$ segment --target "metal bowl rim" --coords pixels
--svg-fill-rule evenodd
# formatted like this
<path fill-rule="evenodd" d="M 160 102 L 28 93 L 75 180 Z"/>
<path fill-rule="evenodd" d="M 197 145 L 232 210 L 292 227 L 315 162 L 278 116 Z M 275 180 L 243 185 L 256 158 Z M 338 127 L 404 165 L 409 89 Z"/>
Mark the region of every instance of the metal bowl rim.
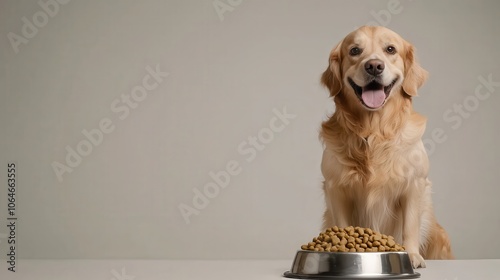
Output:
<path fill-rule="evenodd" d="M 396 251 L 378 252 L 333 252 L 321 251 L 303 250 L 297 250 L 297 254 L 299 252 L 314 253 L 318 253 L 337 254 L 397 254 L 408 255 L 408 252 L 406 251 Z"/>

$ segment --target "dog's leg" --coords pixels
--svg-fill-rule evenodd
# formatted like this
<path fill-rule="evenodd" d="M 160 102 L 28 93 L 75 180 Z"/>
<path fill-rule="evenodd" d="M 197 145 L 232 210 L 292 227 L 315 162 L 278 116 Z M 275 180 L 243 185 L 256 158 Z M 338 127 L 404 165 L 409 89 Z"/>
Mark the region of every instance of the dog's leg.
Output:
<path fill-rule="evenodd" d="M 444 229 L 435 221 L 434 221 L 433 225 L 430 231 L 428 241 L 424 253 L 423 253 L 426 259 L 455 259 L 452 253 L 450 241 L 448 235 Z"/>
<path fill-rule="evenodd" d="M 323 230 L 329 227 L 337 226 L 340 227 L 346 227 L 352 224 L 351 217 L 352 219 L 352 206 L 346 195 L 345 196 L 344 188 L 338 186 L 334 186 L 331 181 L 324 181 L 324 190 L 326 206 L 326 210 L 324 216 Z"/>
<path fill-rule="evenodd" d="M 422 267 L 426 267 L 425 262 L 423 258 L 419 253 L 420 241 L 420 204 L 421 203 L 420 198 L 421 194 L 418 193 L 418 190 L 414 190 L 409 192 L 406 198 L 404 198 L 402 202 L 403 218 L 404 219 L 403 226 L 403 243 L 410 257 L 410 259 L 414 268 Z M 415 188 L 419 188 L 421 186 L 414 186 Z"/>

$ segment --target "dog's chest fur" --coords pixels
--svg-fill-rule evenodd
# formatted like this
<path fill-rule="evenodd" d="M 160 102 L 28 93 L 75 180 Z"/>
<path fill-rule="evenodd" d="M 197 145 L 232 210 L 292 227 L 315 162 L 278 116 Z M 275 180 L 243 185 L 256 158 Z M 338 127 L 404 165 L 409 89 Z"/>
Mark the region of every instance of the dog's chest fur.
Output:
<path fill-rule="evenodd" d="M 400 227 L 401 213 L 401 206 L 400 199 L 404 199 L 404 195 L 409 193 L 412 186 L 421 185 L 417 180 L 426 180 L 427 174 L 427 157 L 421 139 L 425 126 L 425 119 L 417 114 L 411 114 L 404 118 L 398 118 L 403 121 L 397 124 L 386 122 L 383 117 L 369 119 L 370 123 L 366 123 L 364 127 L 369 129 L 348 132 L 345 127 L 339 126 L 344 121 L 337 122 L 335 116 L 323 125 L 322 137 L 325 142 L 325 149 L 322 166 L 326 182 L 325 186 L 334 186 L 347 193 L 346 197 L 352 198 L 352 223 L 391 233 L 401 232 L 393 227 Z M 386 213 L 383 215 L 376 215 L 372 213 Z M 397 239 L 402 238 L 395 235 Z"/>

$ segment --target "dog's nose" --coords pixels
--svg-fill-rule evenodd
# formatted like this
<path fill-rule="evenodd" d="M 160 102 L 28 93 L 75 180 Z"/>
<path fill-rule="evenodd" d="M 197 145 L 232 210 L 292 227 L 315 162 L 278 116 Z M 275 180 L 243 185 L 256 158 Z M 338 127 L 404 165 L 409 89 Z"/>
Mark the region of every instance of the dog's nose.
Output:
<path fill-rule="evenodd" d="M 375 76 L 377 76 L 381 74 L 385 68 L 385 66 L 384 62 L 378 59 L 369 59 L 365 64 L 365 71 L 369 74 Z"/>

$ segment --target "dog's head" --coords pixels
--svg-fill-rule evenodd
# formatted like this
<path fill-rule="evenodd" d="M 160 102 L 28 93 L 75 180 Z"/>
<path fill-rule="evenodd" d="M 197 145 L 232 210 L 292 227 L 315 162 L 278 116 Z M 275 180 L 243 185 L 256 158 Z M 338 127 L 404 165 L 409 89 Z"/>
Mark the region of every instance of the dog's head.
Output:
<path fill-rule="evenodd" d="M 427 72 L 421 68 L 415 59 L 413 46 L 394 32 L 384 27 L 364 26 L 347 35 L 331 52 L 329 59 L 329 66 L 323 74 L 321 81 L 330 91 L 332 97 L 342 93 L 349 104 L 356 104 L 362 108 L 371 111 L 379 110 L 392 98 L 411 97 L 417 95 L 417 89 L 423 84 L 427 77 Z"/>

